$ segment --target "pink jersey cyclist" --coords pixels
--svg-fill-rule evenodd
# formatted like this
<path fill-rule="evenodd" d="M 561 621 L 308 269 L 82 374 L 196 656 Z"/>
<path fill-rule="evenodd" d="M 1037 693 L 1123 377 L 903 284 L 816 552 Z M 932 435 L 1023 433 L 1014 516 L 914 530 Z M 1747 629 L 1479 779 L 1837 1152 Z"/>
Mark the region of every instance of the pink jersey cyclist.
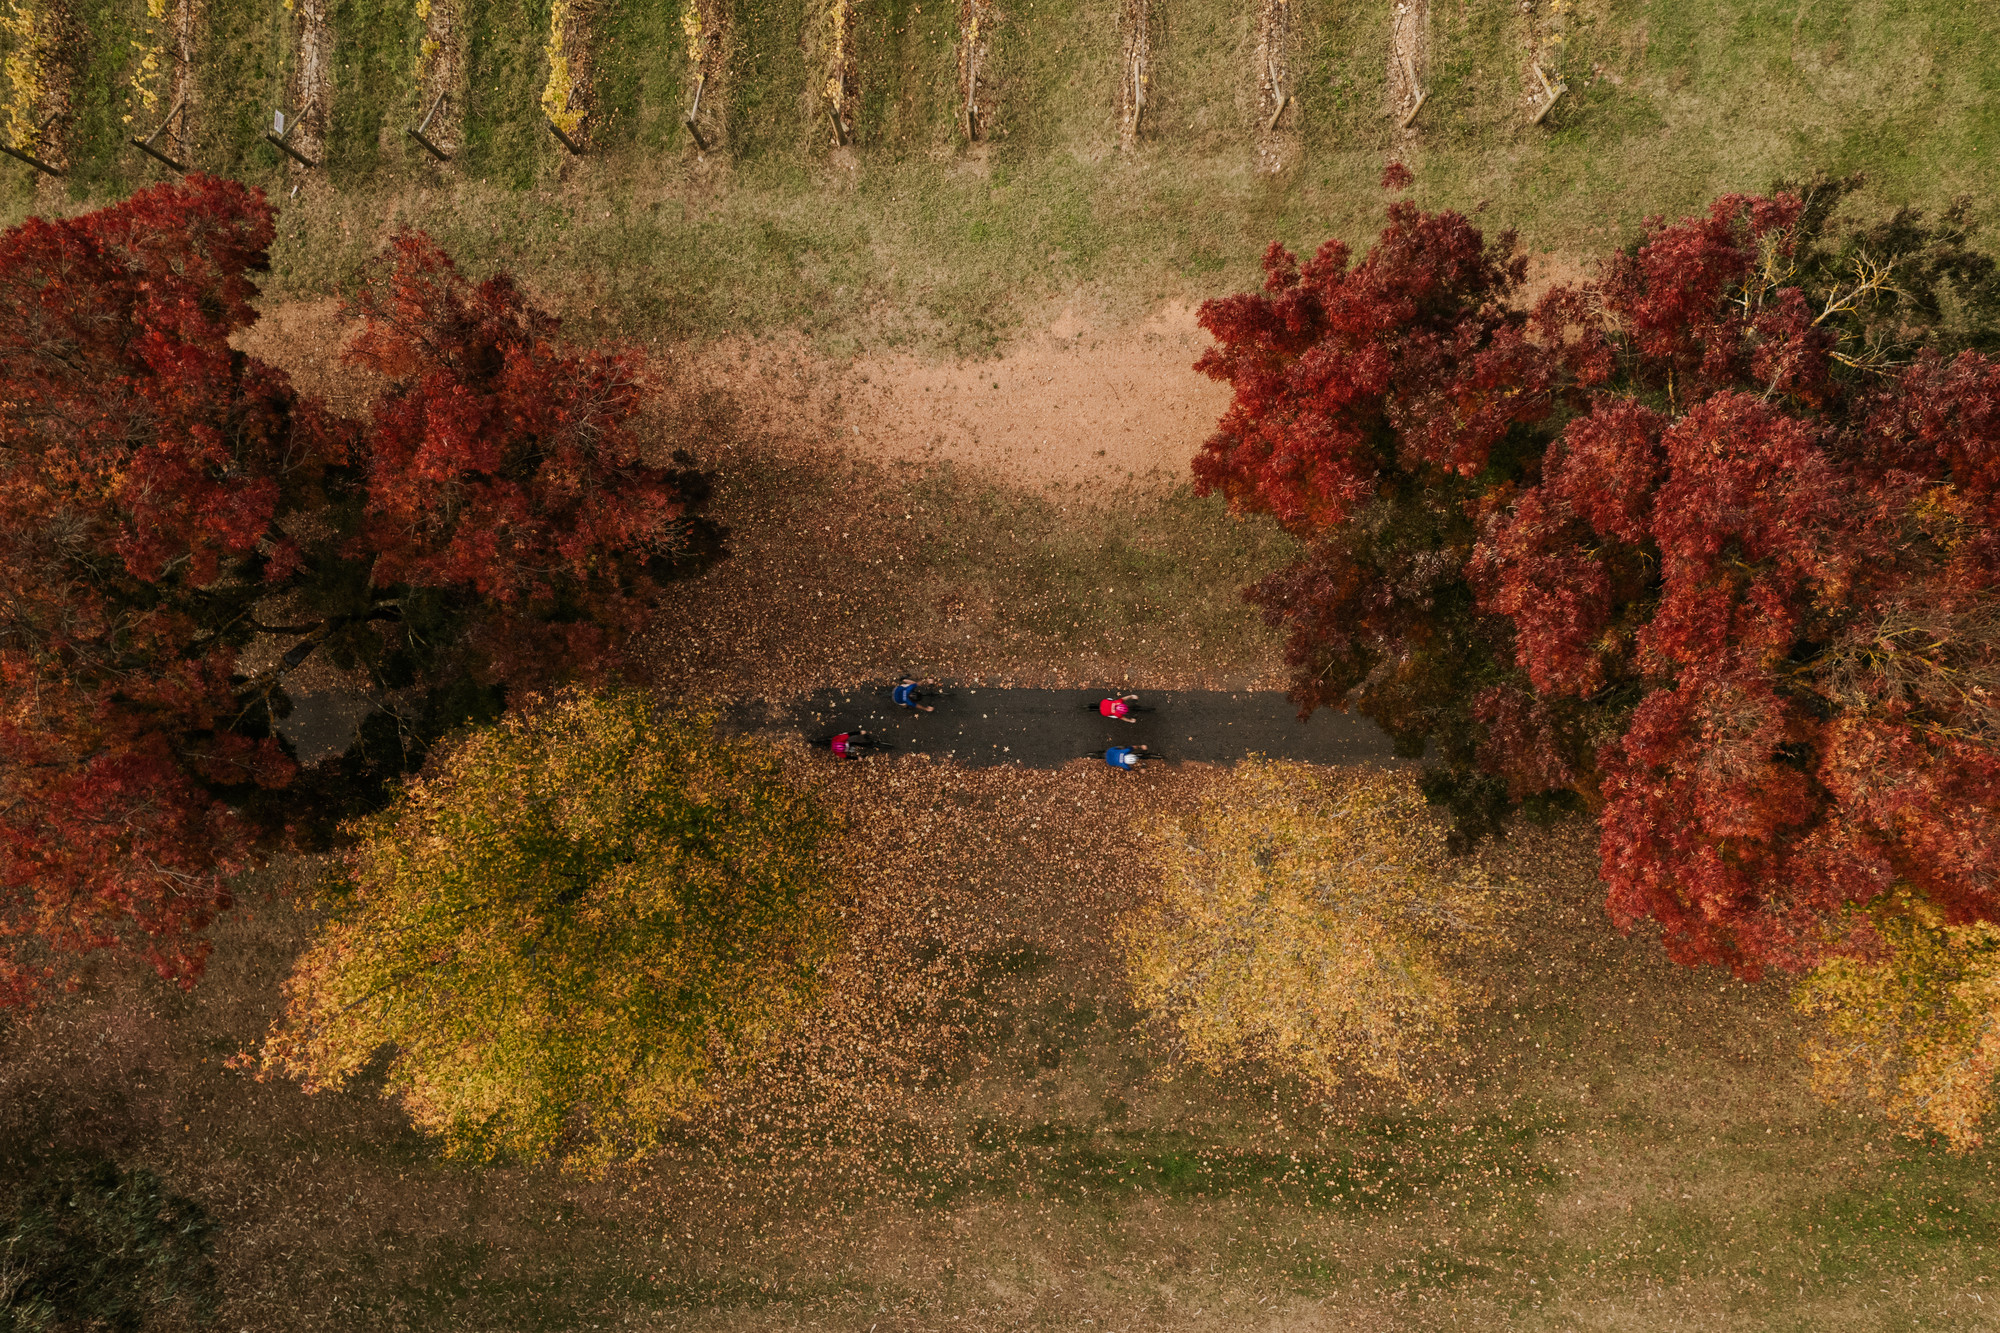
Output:
<path fill-rule="evenodd" d="M 859 759 L 869 753 L 892 748 L 868 732 L 858 730 L 821 736 L 814 740 L 814 744 L 827 748 L 835 759 Z"/>
<path fill-rule="evenodd" d="M 1102 698 L 1096 706 L 1100 715 L 1106 718 L 1136 723 L 1137 719 L 1132 716 L 1132 703 L 1139 697 L 1135 694 L 1122 696 Z"/>

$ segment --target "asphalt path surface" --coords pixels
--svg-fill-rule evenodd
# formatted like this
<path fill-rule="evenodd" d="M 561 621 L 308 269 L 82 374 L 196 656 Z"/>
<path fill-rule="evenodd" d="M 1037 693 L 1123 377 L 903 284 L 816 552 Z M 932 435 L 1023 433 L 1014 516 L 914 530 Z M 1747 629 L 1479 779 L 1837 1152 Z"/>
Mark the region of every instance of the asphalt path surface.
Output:
<path fill-rule="evenodd" d="M 1321 708 L 1303 723 L 1284 694 L 1276 691 L 1141 691 L 1137 704 L 1150 709 L 1131 724 L 1101 717 L 1094 708 L 1103 693 L 1079 690 L 950 687 L 944 696 L 926 689 L 924 701 L 936 707 L 930 714 L 895 706 L 886 686 L 821 693 L 771 713 L 769 705 L 747 705 L 731 712 L 730 722 L 746 731 L 792 731 L 816 740 L 842 732 L 866 731 L 906 753 L 922 753 L 973 766 L 1008 764 L 1050 769 L 1114 746 L 1144 744 L 1166 761 L 1233 762 L 1252 755 L 1333 765 L 1396 762 L 1389 736 L 1364 719 Z"/>

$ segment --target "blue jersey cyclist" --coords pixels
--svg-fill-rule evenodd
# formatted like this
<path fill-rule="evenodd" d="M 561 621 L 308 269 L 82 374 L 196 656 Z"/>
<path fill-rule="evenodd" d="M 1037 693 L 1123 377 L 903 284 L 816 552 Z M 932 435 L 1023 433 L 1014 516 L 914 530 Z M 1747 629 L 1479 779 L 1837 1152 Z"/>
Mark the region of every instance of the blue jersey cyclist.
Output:
<path fill-rule="evenodd" d="M 1147 745 L 1142 745 L 1128 747 L 1124 746 L 1107 748 L 1103 754 L 1104 761 L 1113 768 L 1123 770 L 1137 769 L 1145 759 L 1151 758 Z"/>
<path fill-rule="evenodd" d="M 897 705 L 917 711 L 934 712 L 936 707 L 921 702 L 921 686 L 938 684 L 935 680 L 928 679 L 920 680 L 904 675 L 892 689 L 892 700 Z"/>

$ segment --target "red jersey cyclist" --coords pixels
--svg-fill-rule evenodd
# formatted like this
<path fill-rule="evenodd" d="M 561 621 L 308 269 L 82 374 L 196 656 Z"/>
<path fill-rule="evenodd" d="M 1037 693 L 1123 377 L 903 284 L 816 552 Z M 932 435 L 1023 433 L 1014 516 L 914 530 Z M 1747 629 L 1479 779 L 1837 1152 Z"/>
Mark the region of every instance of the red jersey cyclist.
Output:
<path fill-rule="evenodd" d="M 1133 705 L 1139 696 L 1135 694 L 1103 698 L 1097 705 L 1098 711 L 1103 717 L 1136 724 L 1138 719 L 1133 714 Z"/>
<path fill-rule="evenodd" d="M 867 732 L 858 730 L 853 732 L 845 732 L 819 738 L 813 744 L 827 747 L 835 759 L 858 759 L 871 752 L 888 748 L 886 744 Z"/>
<path fill-rule="evenodd" d="M 1104 718 L 1135 724 L 1139 721 L 1138 715 L 1152 710 L 1137 703 L 1139 694 L 1127 694 L 1120 696 L 1107 696 L 1084 705 L 1084 711 L 1094 711 Z"/>

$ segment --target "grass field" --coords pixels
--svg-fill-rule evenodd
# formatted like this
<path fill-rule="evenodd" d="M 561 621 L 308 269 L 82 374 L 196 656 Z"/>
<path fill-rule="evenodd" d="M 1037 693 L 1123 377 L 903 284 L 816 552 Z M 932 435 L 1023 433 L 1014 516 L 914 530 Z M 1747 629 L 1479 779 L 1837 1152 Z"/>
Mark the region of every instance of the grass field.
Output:
<path fill-rule="evenodd" d="M 1429 20 L 1431 98 L 1412 137 L 1395 130 L 1385 100 L 1389 6 L 1307 5 L 1294 25 L 1302 156 L 1276 177 L 1252 170 L 1248 11 L 1210 0 L 1160 6 L 1152 128 L 1134 157 L 1115 152 L 1116 7 L 1107 0 L 1014 6 L 995 32 L 992 61 L 1001 109 L 989 142 L 969 152 L 955 130 L 955 7 L 898 1 L 860 10 L 861 107 L 854 153 L 835 158 L 805 55 L 814 18 L 799 0 L 737 0 L 724 78 L 708 94 L 726 115 L 726 152 L 699 162 L 678 121 L 690 94 L 678 7 L 663 0 L 618 0 L 595 10 L 603 117 L 596 155 L 570 161 L 539 121 L 547 0 L 467 6 L 470 100 L 461 162 L 440 171 L 405 148 L 415 10 L 388 0 L 345 0 L 334 8 L 339 43 L 334 142 L 326 183 L 290 203 L 275 259 L 278 289 L 292 295 L 335 290 L 395 221 L 431 228 L 477 266 L 506 263 L 582 312 L 614 310 L 627 332 L 669 338 L 796 328 L 834 339 L 977 352 L 1012 332 L 1029 303 L 1084 284 L 1134 309 L 1165 295 L 1206 295 L 1252 281 L 1255 257 L 1272 237 L 1306 249 L 1332 233 L 1364 241 L 1380 217 L 1375 178 L 1391 155 L 1414 166 L 1422 203 L 1471 210 L 1536 251 L 1584 259 L 1626 239 L 1646 214 L 1692 211 L 1713 196 L 1819 170 L 1872 176 L 1871 207 L 1938 206 L 1966 193 L 1989 221 L 2000 193 L 2000 26 L 1982 6 L 1839 0 L 1579 0 L 1557 66 L 1572 89 L 1541 128 L 1526 125 L 1528 20 L 1511 0 L 1439 0 Z M 203 165 L 284 190 L 292 178 L 258 137 L 281 90 L 289 18 L 279 0 L 213 0 L 202 80 Z M 117 54 L 140 6 L 120 0 L 87 11 L 97 37 L 75 136 L 89 164 L 70 185 L 79 206 L 151 178 L 139 155 L 113 141 Z M 10 216 L 29 207 L 25 166 L 6 165 Z"/>

